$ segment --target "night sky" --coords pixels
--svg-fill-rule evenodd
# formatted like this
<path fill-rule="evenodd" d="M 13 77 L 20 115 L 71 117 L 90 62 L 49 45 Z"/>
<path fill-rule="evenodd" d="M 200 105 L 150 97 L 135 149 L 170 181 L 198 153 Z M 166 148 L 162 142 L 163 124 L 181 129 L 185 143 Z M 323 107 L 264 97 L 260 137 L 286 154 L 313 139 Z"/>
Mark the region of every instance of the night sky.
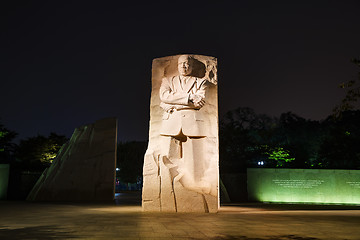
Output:
<path fill-rule="evenodd" d="M 40 135 L 47 135 L 52 132 L 70 137 L 75 127 L 93 122 L 104 117 L 117 117 L 119 121 L 119 137 L 120 141 L 147 140 L 151 85 L 151 65 L 154 58 L 185 53 L 192 53 L 218 57 L 219 101 L 219 115 L 238 107 L 251 107 L 258 113 L 264 113 L 274 116 L 290 111 L 307 119 L 324 120 L 344 95 L 344 90 L 338 88 L 338 84 L 357 78 L 358 67 L 349 60 L 360 56 L 360 0 L 329 1 L 319 0 L 315 1 L 239 1 L 200 2 L 172 1 L 161 2 L 149 1 L 145 5 L 136 0 L 129 3 L 121 1 L 23 1 L 9 1 L 8 6 L 1 6 L 0 97 L 0 122 L 10 129 L 19 133 L 19 139 Z"/>

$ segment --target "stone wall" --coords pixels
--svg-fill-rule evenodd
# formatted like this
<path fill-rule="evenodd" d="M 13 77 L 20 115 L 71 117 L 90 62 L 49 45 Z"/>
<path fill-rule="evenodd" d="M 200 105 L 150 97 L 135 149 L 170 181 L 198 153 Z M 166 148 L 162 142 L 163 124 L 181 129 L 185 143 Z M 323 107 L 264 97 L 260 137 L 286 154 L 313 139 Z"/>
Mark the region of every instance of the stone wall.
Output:
<path fill-rule="evenodd" d="M 117 138 L 117 119 L 113 118 L 108 118 L 99 120 L 94 123 L 76 128 L 69 142 L 62 147 L 57 156 L 49 168 L 45 170 L 29 194 L 26 200 L 39 201 L 110 201 L 114 199 Z"/>
<path fill-rule="evenodd" d="M 247 175 L 248 183 L 248 195 L 250 201 L 270 202 L 293 203 L 307 203 L 330 204 L 360 204 L 360 170 L 342 170 L 320 169 L 285 169 L 255 168 L 253 169 L 248 169 Z"/>

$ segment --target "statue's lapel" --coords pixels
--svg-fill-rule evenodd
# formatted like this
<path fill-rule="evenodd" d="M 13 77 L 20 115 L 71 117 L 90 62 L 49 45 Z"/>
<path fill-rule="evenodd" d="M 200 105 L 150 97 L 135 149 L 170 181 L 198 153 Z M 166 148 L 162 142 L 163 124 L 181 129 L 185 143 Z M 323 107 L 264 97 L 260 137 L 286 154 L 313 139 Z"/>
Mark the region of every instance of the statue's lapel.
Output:
<path fill-rule="evenodd" d="M 190 77 L 190 78 L 185 85 L 183 90 L 185 91 L 183 92 L 190 92 L 190 91 L 195 83 L 196 79 L 195 77 Z"/>
<path fill-rule="evenodd" d="M 180 76 L 177 76 L 174 78 L 173 79 L 174 88 L 177 90 L 181 90 L 182 89 L 180 80 Z"/>

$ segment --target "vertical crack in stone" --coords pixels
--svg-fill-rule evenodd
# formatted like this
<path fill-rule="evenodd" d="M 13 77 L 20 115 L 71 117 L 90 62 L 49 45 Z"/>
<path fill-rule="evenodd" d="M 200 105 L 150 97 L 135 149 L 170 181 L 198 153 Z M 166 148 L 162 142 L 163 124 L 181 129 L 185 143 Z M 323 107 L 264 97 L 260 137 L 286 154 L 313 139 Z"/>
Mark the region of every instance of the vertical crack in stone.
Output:
<path fill-rule="evenodd" d="M 159 180 L 160 184 L 158 185 L 160 186 L 159 193 L 159 206 L 160 204 L 159 208 L 160 206 L 160 211 L 162 211 L 162 205 L 161 196 L 162 194 L 161 189 L 162 185 L 161 187 L 162 182 L 161 179 L 162 181 L 161 176 L 159 176 Z"/>
<path fill-rule="evenodd" d="M 203 200 L 204 205 L 204 209 L 206 213 L 209 213 L 209 210 L 207 202 L 205 197 L 204 194 L 201 195 Z"/>
<path fill-rule="evenodd" d="M 171 181 L 172 185 L 172 188 L 174 200 L 175 210 L 176 213 L 177 211 L 177 206 L 176 197 L 174 185 L 174 178 L 172 182 Z"/>
<path fill-rule="evenodd" d="M 162 185 L 162 181 L 160 171 L 160 162 L 159 164 L 160 159 L 160 155 L 158 154 L 156 158 L 157 163 L 158 171 L 157 175 L 159 179 L 159 205 L 160 211 L 162 211 L 162 204 L 161 200 L 162 190 L 161 192 Z"/>

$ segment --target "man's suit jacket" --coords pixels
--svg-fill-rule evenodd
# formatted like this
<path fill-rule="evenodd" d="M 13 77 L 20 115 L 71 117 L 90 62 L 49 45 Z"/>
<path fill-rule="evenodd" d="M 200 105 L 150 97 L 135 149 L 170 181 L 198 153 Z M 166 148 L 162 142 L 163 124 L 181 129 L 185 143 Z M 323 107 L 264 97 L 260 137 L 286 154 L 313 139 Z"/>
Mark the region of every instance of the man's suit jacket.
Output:
<path fill-rule="evenodd" d="M 189 101 L 190 94 L 194 94 L 199 95 L 203 98 L 205 98 L 206 80 L 194 77 L 190 77 L 186 84 L 182 88 L 179 75 L 169 78 L 164 78 L 161 85 L 160 90 L 161 107 L 165 110 L 163 116 L 162 127 L 160 133 L 161 135 L 176 136 L 182 132 L 185 136 L 196 137 L 202 137 L 206 136 L 204 121 L 200 108 L 195 107 L 193 103 Z"/>

